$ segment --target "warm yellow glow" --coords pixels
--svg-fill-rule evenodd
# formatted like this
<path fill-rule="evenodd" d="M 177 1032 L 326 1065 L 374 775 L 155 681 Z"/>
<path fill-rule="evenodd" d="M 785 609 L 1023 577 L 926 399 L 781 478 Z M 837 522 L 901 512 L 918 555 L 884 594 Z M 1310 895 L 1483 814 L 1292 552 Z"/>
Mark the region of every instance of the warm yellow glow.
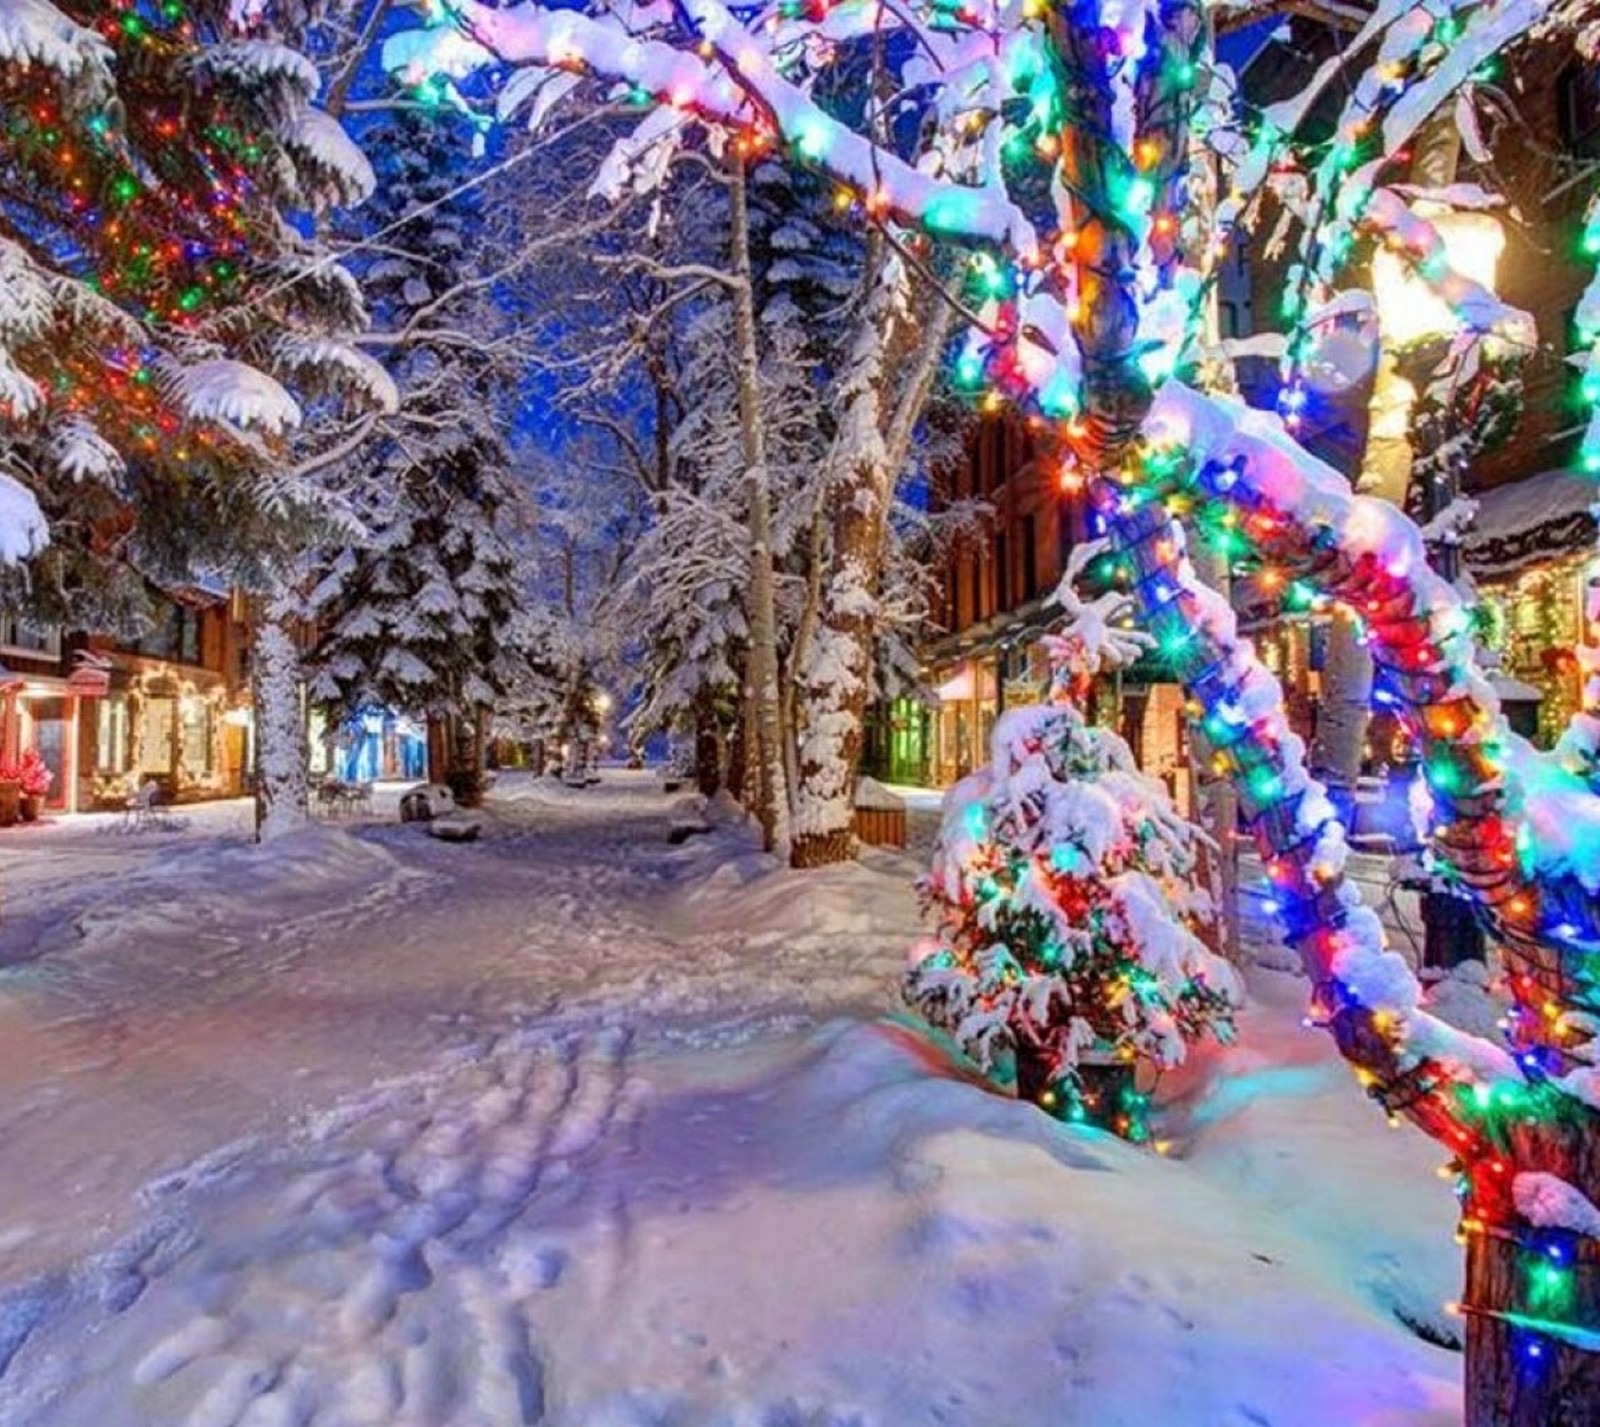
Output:
<path fill-rule="evenodd" d="M 1404 260 L 1388 249 L 1381 249 L 1374 255 L 1372 272 L 1373 286 L 1384 340 L 1388 346 L 1397 346 L 1428 337 L 1454 332 L 1459 323 L 1450 308 Z M 1452 270 L 1494 292 L 1497 267 L 1505 242 L 1503 227 L 1494 217 L 1482 212 L 1429 212 L 1419 203 L 1418 210 L 1438 231 Z"/>

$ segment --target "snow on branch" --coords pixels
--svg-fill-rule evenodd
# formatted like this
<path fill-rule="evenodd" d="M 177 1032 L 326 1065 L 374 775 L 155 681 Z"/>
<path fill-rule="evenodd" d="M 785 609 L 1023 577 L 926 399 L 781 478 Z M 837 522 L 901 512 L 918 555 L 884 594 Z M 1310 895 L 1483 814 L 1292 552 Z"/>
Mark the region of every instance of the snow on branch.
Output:
<path fill-rule="evenodd" d="M 301 172 L 301 190 L 316 204 L 354 206 L 366 200 L 375 189 L 377 180 L 369 161 L 334 118 L 322 110 L 307 107 L 297 111 L 279 126 L 278 135 Z"/>
<path fill-rule="evenodd" d="M 1062 672 L 1072 677 L 1128 667 L 1157 642 L 1151 634 L 1129 626 L 1134 602 L 1126 592 L 1113 589 L 1092 600 L 1084 600 L 1077 590 L 1077 583 L 1091 564 L 1105 554 L 1110 544 L 1104 539 L 1077 543 L 1071 550 L 1066 569 L 1051 599 L 1066 613 L 1067 621 L 1059 634 L 1045 638 L 1052 662 Z"/>
<path fill-rule="evenodd" d="M 100 36 L 73 21 L 46 0 L 9 0 L 0 7 L 0 63 L 29 67 L 35 64 L 58 73 L 86 102 L 111 91 L 113 52 Z"/>
<path fill-rule="evenodd" d="M 751 32 L 727 7 L 713 0 L 691 0 L 682 7 L 697 28 L 699 51 L 640 36 L 613 10 L 595 17 L 525 3 L 503 11 L 467 0 L 450 0 L 446 11 L 453 25 L 398 34 L 384 44 L 384 64 L 410 83 L 420 84 L 436 72 L 460 77 L 494 63 L 585 71 L 601 79 L 628 84 L 659 102 L 716 125 L 778 136 L 804 161 L 866 195 L 873 215 L 915 226 L 949 241 L 1006 246 L 1020 256 L 1031 256 L 1038 246 L 1033 227 L 999 182 L 970 185 L 918 170 L 832 116 L 800 85 L 784 77 L 767 48 L 769 39 Z"/>
<path fill-rule="evenodd" d="M 161 367 L 159 380 L 168 396 L 195 422 L 216 421 L 275 437 L 301 425 L 302 410 L 286 390 L 265 373 L 242 362 L 226 359 L 213 359 L 185 366 L 169 359 Z"/>
<path fill-rule="evenodd" d="M 0 470 L 0 565 L 20 563 L 38 553 L 48 542 L 46 523 L 33 494 L 12 476 Z"/>

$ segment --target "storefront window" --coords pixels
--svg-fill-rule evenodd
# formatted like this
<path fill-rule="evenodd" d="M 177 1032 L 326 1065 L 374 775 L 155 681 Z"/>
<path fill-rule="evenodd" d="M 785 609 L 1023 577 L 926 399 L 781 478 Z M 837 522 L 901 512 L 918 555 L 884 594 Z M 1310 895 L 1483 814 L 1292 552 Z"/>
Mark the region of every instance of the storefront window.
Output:
<path fill-rule="evenodd" d="M 207 704 L 200 698 L 186 697 L 179 702 L 180 720 L 180 750 L 181 770 L 185 781 L 200 782 L 208 779 L 211 768 L 211 721 Z"/>
<path fill-rule="evenodd" d="M 1580 637 L 1581 584 L 1576 566 L 1531 570 L 1513 585 L 1509 605 L 1506 665 L 1511 673 L 1543 689 L 1546 695 L 1539 708 L 1539 740 L 1548 746 L 1559 734 L 1579 705 L 1580 681 L 1571 652 Z"/>
<path fill-rule="evenodd" d="M 98 700 L 96 743 L 96 769 L 103 774 L 121 774 L 127 770 L 129 741 L 128 704 L 124 695 L 111 695 Z"/>
<path fill-rule="evenodd" d="M 172 698 L 147 698 L 142 711 L 140 750 L 141 771 L 147 773 L 168 773 L 171 767 L 177 702 Z"/>

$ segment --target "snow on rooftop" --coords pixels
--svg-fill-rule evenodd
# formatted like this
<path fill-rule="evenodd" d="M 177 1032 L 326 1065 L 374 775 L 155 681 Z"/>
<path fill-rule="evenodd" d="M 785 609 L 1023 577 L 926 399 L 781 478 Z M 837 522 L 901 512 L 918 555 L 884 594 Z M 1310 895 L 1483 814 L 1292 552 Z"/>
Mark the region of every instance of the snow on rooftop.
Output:
<path fill-rule="evenodd" d="M 1505 574 L 1536 560 L 1581 549 L 1593 541 L 1595 529 L 1591 508 L 1600 497 L 1600 484 L 1593 478 L 1565 469 L 1557 469 L 1473 495 L 1478 507 L 1476 520 L 1463 539 L 1462 550 L 1469 567 L 1477 574 Z"/>

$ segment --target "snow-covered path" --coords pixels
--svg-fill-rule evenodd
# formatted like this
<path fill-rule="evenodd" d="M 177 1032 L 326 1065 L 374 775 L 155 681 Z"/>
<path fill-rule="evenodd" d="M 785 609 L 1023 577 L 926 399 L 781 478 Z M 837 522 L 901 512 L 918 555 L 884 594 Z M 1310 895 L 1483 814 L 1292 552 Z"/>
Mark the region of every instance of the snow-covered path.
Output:
<path fill-rule="evenodd" d="M 555 1427 L 869 1427 L 942 1422 L 1441 1427 L 1455 1419 L 1457 1359 L 1410 1336 L 1394 1315 L 1430 1320 L 1455 1287 L 1450 1205 L 1420 1138 L 1387 1133 L 1320 1040 L 1293 1029 L 1299 984 L 1266 976 L 1242 1046 L 1169 1086 L 1169 1159 L 1050 1122 L 976 1086 L 933 1044 L 891 1013 L 915 904 L 895 859 L 805 877 L 777 869 L 730 834 L 666 848 L 666 801 L 644 783 L 621 781 L 587 794 L 502 800 L 484 845 L 448 848 L 396 825 L 314 830 L 287 849 L 254 850 L 222 810 L 157 846 L 98 852 L 98 885 L 63 883 L 91 829 L 53 831 L 5 863 L 8 924 L 1 938 L 0 1034 L 0 1422 L 25 1427 L 261 1427 L 265 1424 L 551 1424 Z"/>
<path fill-rule="evenodd" d="M 184 833 L 118 836 L 87 820 L 3 849 L 7 917 L 1 934 L 0 1007 L 0 1128 L 11 1255 L 23 1263 L 120 1221 L 134 1190 L 164 1168 L 381 1080 L 430 1067 L 441 1050 L 469 1051 L 509 1029 L 536 1022 L 545 1035 L 611 1021 L 659 1036 L 729 1037 L 840 1010 L 878 1011 L 892 1004 L 914 898 L 902 880 L 848 867 L 826 875 L 830 891 L 794 908 L 793 876 L 726 842 L 665 847 L 669 803 L 647 779 L 588 794 L 502 800 L 485 843 L 452 848 L 395 823 L 311 828 L 288 848 L 256 849 L 243 805 L 197 811 Z M 852 954 L 839 956 L 837 935 L 849 933 Z M 760 886 L 741 896 L 741 881 L 760 877 Z"/>

